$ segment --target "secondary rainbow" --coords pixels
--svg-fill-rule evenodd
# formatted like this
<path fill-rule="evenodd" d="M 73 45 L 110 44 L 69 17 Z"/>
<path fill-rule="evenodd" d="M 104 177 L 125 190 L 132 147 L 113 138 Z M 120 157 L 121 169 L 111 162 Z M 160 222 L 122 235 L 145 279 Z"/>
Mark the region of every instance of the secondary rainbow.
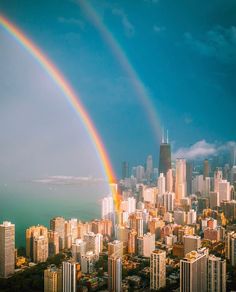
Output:
<path fill-rule="evenodd" d="M 58 69 L 38 47 L 17 27 L 4 16 L 0 14 L 0 25 L 16 39 L 37 61 L 54 81 L 63 93 L 81 119 L 90 137 L 98 156 L 100 160 L 105 174 L 110 184 L 114 183 L 116 179 L 115 174 L 106 150 L 104 145 L 92 121 L 83 105 L 78 96 L 73 89 L 69 83 L 63 75 Z M 115 204 L 117 204 L 118 197 L 115 196 L 113 191 L 113 193 Z"/>

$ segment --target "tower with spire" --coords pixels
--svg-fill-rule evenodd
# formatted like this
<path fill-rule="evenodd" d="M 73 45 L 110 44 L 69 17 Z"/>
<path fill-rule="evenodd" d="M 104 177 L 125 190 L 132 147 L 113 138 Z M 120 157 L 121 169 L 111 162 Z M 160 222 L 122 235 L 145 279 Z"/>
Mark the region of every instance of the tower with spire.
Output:
<path fill-rule="evenodd" d="M 160 145 L 159 160 L 159 173 L 163 173 L 165 176 L 167 172 L 171 167 L 171 147 L 169 143 L 169 134 L 167 129 L 166 134 L 166 138 L 165 136 L 165 132 L 163 127 L 161 143 Z"/>

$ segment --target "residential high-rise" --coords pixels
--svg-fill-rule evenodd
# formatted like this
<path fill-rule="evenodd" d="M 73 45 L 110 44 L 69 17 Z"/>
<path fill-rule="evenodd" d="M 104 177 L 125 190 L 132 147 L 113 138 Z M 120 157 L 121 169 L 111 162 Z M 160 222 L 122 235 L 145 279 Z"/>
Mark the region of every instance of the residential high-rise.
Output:
<path fill-rule="evenodd" d="M 214 173 L 214 192 L 219 192 L 219 182 L 221 182 L 223 178 L 223 176 L 222 169 L 221 171 L 218 167 Z"/>
<path fill-rule="evenodd" d="M 176 173 L 175 190 L 176 198 L 175 198 L 178 204 L 180 201 L 180 200 L 186 197 L 187 190 L 186 181 L 186 160 L 181 158 L 177 159 L 176 160 Z"/>
<path fill-rule="evenodd" d="M 46 241 L 48 237 L 48 228 L 42 225 L 36 225 L 38 226 L 33 226 L 29 227 L 26 231 L 26 256 L 32 260 L 35 261 L 35 256 L 38 254 L 39 250 L 36 252 L 34 251 L 34 247 L 39 245 L 34 243 L 36 238 L 43 237 Z M 39 244 L 40 246 L 40 243 Z"/>
<path fill-rule="evenodd" d="M 3 224 L 0 224 L 0 277 L 6 278 L 14 274 L 15 268 L 15 225 L 10 222 L 4 221 Z"/>
<path fill-rule="evenodd" d="M 87 251 L 89 252 L 85 252 L 87 253 L 81 256 L 81 269 L 82 273 L 89 274 L 93 272 L 94 270 L 94 264 L 97 258 L 96 254 L 95 254 L 91 251 Z"/>
<path fill-rule="evenodd" d="M 167 138 L 165 142 L 164 135 L 163 135 L 162 139 L 162 143 L 160 144 L 159 161 L 159 173 L 163 173 L 165 176 L 167 173 L 167 172 L 171 167 L 171 145 L 169 144 L 168 137 Z"/>
<path fill-rule="evenodd" d="M 48 232 L 48 256 L 51 257 L 59 253 L 59 237 L 57 232 L 50 230 Z"/>
<path fill-rule="evenodd" d="M 203 253 L 198 253 L 197 251 L 193 251 L 187 254 L 186 254 L 184 259 L 180 261 L 180 292 L 198 292 L 196 291 L 206 292 L 207 290 L 207 254 Z"/>
<path fill-rule="evenodd" d="M 218 292 L 226 292 L 226 260 L 224 260 L 220 258 L 213 255 L 210 255 L 208 258 L 208 292 L 213 292 L 211 291 Z"/>
<path fill-rule="evenodd" d="M 166 182 L 165 177 L 163 173 L 160 173 L 159 177 L 158 178 L 158 183 L 157 181 L 158 185 L 158 195 L 162 196 L 166 191 Z"/>
<path fill-rule="evenodd" d="M 54 265 L 50 265 L 45 271 L 44 269 L 44 292 L 62 292 L 62 270 L 58 268 Z"/>
<path fill-rule="evenodd" d="M 100 234 L 99 233 L 95 234 L 92 232 L 90 232 L 84 235 L 84 241 L 86 244 L 86 251 L 93 251 L 97 256 L 102 251 L 103 247 L 103 236 Z"/>
<path fill-rule="evenodd" d="M 167 171 L 166 178 L 166 191 L 169 192 L 173 192 L 174 182 L 173 175 L 173 171 L 171 168 Z"/>
<path fill-rule="evenodd" d="M 113 255 L 108 257 L 108 290 L 111 292 L 121 292 L 122 274 L 122 261 L 121 257 L 115 255 L 115 254 Z"/>
<path fill-rule="evenodd" d="M 199 249 L 201 246 L 201 238 L 200 236 L 190 235 L 184 235 L 183 237 L 184 249 L 184 253 L 185 255 L 191 252 L 191 251 L 195 251 Z"/>
<path fill-rule="evenodd" d="M 162 250 L 155 250 L 151 253 L 150 264 L 150 288 L 153 290 L 157 290 L 166 286 L 166 252 Z"/>
<path fill-rule="evenodd" d="M 164 194 L 163 197 L 163 204 L 165 208 L 165 210 L 169 212 L 173 212 L 174 211 L 174 207 L 175 193 L 171 192 L 168 192 Z"/>
<path fill-rule="evenodd" d="M 146 257 L 150 257 L 152 252 L 155 250 L 155 234 L 149 233 L 146 234 L 145 233 L 143 237 L 138 237 L 137 240 L 137 251 L 140 256 Z"/>
<path fill-rule="evenodd" d="M 231 192 L 230 183 L 226 180 L 222 180 L 219 182 L 218 183 L 219 201 L 221 203 L 223 200 L 228 201 L 232 198 L 229 197 L 231 196 Z"/>
<path fill-rule="evenodd" d="M 107 219 L 112 221 L 113 223 L 114 221 L 114 208 L 113 197 L 111 196 L 107 196 L 102 199 L 102 219 Z"/>
<path fill-rule="evenodd" d="M 228 232 L 226 236 L 226 242 L 225 247 L 226 251 L 225 251 L 227 260 L 230 260 L 231 265 L 234 267 L 236 266 L 236 232 L 232 231 L 233 232 Z"/>
<path fill-rule="evenodd" d="M 63 292 L 76 292 L 77 288 L 77 263 L 71 260 L 69 261 L 63 261 L 62 266 L 62 274 L 63 282 L 62 280 L 63 286 Z"/>
<path fill-rule="evenodd" d="M 129 231 L 128 236 L 128 253 L 130 254 L 134 254 L 136 253 L 137 237 L 137 231 L 134 229 L 133 229 Z"/>
<path fill-rule="evenodd" d="M 65 219 L 62 217 L 56 217 L 50 220 L 50 229 L 57 232 L 59 237 L 59 250 L 61 250 L 65 248 Z"/>
<path fill-rule="evenodd" d="M 84 240 L 80 239 L 76 239 L 75 243 L 72 244 L 72 257 L 74 260 L 75 261 L 81 263 L 81 257 L 86 254 L 86 242 Z"/>
<path fill-rule="evenodd" d="M 48 256 L 48 237 L 43 235 L 36 237 L 33 238 L 33 261 L 36 263 L 44 262 L 47 260 Z"/>
<path fill-rule="evenodd" d="M 112 241 L 114 242 L 109 242 L 108 245 L 108 256 L 111 256 L 115 254 L 116 256 L 121 257 L 123 256 L 123 242 L 116 240 Z"/>

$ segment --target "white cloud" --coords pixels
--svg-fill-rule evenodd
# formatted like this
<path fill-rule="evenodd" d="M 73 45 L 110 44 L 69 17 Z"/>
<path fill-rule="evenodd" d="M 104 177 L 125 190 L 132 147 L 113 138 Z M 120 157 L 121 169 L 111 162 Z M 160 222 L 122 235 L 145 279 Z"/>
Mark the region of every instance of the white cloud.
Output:
<path fill-rule="evenodd" d="M 201 140 L 189 147 L 183 147 L 178 149 L 173 155 L 175 159 L 178 158 L 183 158 L 191 160 L 200 159 L 219 154 L 221 152 L 229 150 L 231 148 L 235 148 L 236 150 L 236 142 L 230 141 L 223 144 L 209 143 L 205 141 L 207 140 Z"/>
<path fill-rule="evenodd" d="M 160 33 L 166 30 L 167 29 L 163 26 L 154 25 L 153 27 L 153 31 L 158 34 L 159 33 Z"/>
<path fill-rule="evenodd" d="M 122 24 L 124 28 L 126 36 L 130 37 L 134 35 L 135 33 L 135 29 L 133 25 L 129 20 L 127 16 L 124 12 L 123 10 L 119 9 L 113 9 L 112 11 L 113 15 L 119 16 L 121 18 Z"/>

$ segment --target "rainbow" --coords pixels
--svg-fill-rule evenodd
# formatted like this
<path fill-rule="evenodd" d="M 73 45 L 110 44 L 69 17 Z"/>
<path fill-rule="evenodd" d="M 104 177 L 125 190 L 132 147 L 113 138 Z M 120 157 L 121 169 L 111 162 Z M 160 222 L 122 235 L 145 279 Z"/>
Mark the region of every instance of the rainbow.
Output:
<path fill-rule="evenodd" d="M 153 132 L 154 137 L 157 145 L 159 145 L 162 136 L 162 132 L 160 120 L 155 109 L 155 106 L 152 101 L 151 97 L 137 73 L 128 58 L 124 51 L 109 29 L 105 25 L 101 18 L 99 14 L 91 5 L 88 0 L 77 0 L 77 2 L 85 13 L 90 21 L 99 32 L 104 41 L 108 45 L 124 71 L 130 79 L 137 96 L 146 111 L 146 115 L 151 125 Z"/>
<path fill-rule="evenodd" d="M 101 164 L 110 186 L 116 181 L 115 173 L 113 169 L 108 155 L 104 145 L 94 125 L 85 108 L 73 89 L 69 83 L 58 69 L 38 47 L 17 27 L 4 16 L 0 14 L 0 25 L 24 47 L 34 58 L 54 81 L 59 88 L 72 106 L 75 111 L 82 121 L 84 126 L 88 133 L 93 144 L 97 154 L 100 160 Z M 114 187 L 110 187 L 114 200 L 116 207 L 118 203 L 118 195 L 114 193 Z"/>

